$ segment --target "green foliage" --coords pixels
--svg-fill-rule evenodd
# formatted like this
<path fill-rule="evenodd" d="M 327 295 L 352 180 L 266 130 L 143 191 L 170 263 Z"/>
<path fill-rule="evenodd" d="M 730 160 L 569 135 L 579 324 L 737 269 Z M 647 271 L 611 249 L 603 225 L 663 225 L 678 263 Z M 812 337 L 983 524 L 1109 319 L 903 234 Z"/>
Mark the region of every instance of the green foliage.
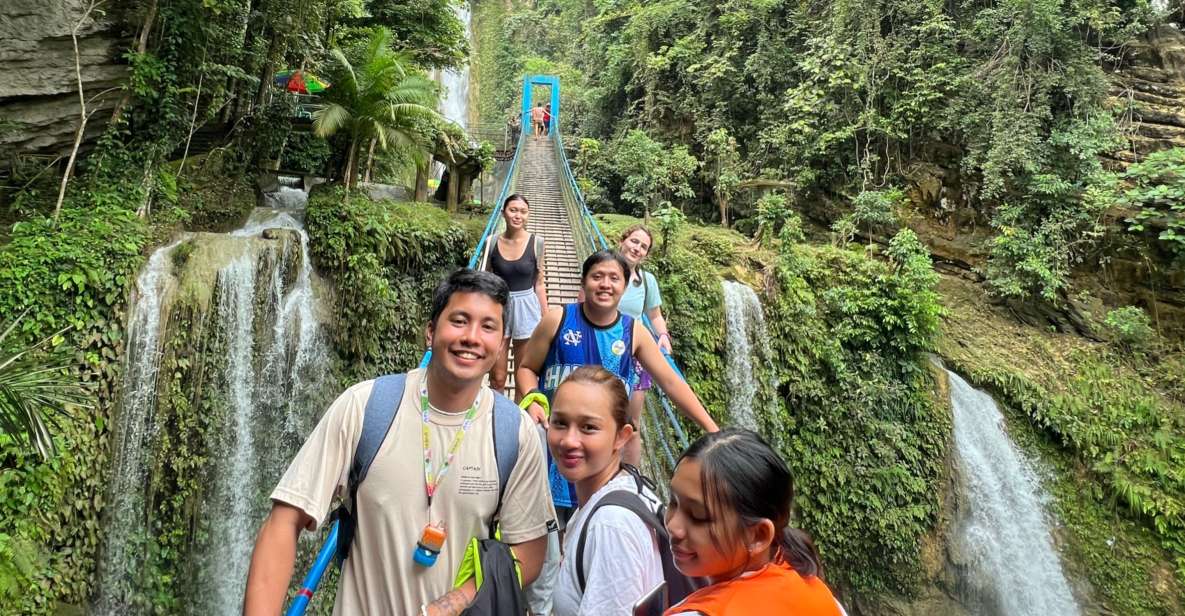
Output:
<path fill-rule="evenodd" d="M 722 226 L 728 226 L 729 202 L 736 192 L 743 171 L 737 142 L 725 128 L 717 128 L 708 135 L 704 144 L 705 154 L 705 163 L 703 169 L 706 182 L 714 188 L 716 198 L 720 208 Z"/>
<path fill-rule="evenodd" d="M 30 547 L 16 560 L 0 562 L 0 570 L 22 570 L 18 601 L 5 603 L 17 613 L 36 614 L 48 612 L 58 600 L 80 604 L 87 597 L 95 553 L 99 542 L 98 525 L 106 452 L 105 439 L 123 339 L 122 314 L 127 288 L 141 262 L 145 231 L 143 223 L 130 209 L 97 201 L 81 206 L 70 199 L 56 226 L 47 218 L 36 218 L 15 224 L 9 242 L 0 247 L 0 314 L 15 315 L 30 310 L 4 344 L 27 346 L 71 328 L 56 341 L 69 356 L 73 383 L 89 382 L 88 408 L 60 415 L 51 436 L 58 454 L 45 461 L 8 437 L 0 437 L 0 525 L 11 538 L 9 545 Z"/>
<path fill-rule="evenodd" d="M 777 193 L 769 193 L 758 200 L 756 217 L 757 227 L 755 238 L 759 243 L 770 245 L 775 237 L 780 238 L 792 243 L 802 241 L 802 226 L 801 219 L 791 206 L 787 196 Z"/>
<path fill-rule="evenodd" d="M 690 181 L 700 164 L 688 151 L 685 146 L 678 146 L 668 149 L 639 130 L 631 130 L 612 145 L 614 166 L 623 179 L 621 198 L 636 205 L 634 213 L 650 212 L 665 204 L 673 204 L 693 196 Z"/>
<path fill-rule="evenodd" d="M 406 58 L 391 50 L 391 32 L 379 27 L 372 32 L 356 59 L 352 60 L 340 49 L 333 49 L 330 54 L 334 64 L 330 75 L 335 85 L 323 94 L 326 104 L 315 112 L 313 128 L 317 137 L 328 137 L 340 132 L 348 136 L 348 148 L 344 178 L 347 187 L 352 187 L 358 172 L 357 160 L 364 142 L 375 141 L 382 151 L 391 148 L 403 151 L 426 150 L 427 136 L 422 129 L 424 122 L 433 122 L 438 116 L 434 110 L 437 98 L 435 85 L 412 67 Z"/>
<path fill-rule="evenodd" d="M 1144 347 L 1156 337 L 1148 316 L 1143 309 L 1135 306 L 1125 306 L 1108 312 L 1103 321 L 1103 326 L 1113 341 L 1127 349 L 1136 349 Z"/>
<path fill-rule="evenodd" d="M 927 254 L 910 231 L 903 231 L 891 242 L 889 264 L 840 248 L 785 245 L 776 270 L 776 289 L 766 312 L 777 370 L 779 404 L 765 421 L 796 476 L 812 478 L 799 483 L 799 523 L 815 536 L 829 569 L 829 578 L 865 597 L 893 593 L 910 594 L 922 579 L 919 544 L 935 523 L 950 418 L 927 395 L 931 385 L 920 354 L 932 347 L 940 309 Z"/>
<path fill-rule="evenodd" d="M 30 447 L 43 458 L 49 457 L 55 448 L 49 427 L 57 425 L 54 415 L 65 412 L 68 407 L 86 403 L 85 390 L 80 387 L 76 377 L 59 359 L 45 353 L 47 347 L 62 345 L 64 329 L 33 345 L 14 345 L 7 341 L 22 320 L 18 318 L 10 323 L 1 325 L 0 338 L 0 432 L 19 444 Z"/>
<path fill-rule="evenodd" d="M 908 185 L 915 162 L 940 167 L 949 197 L 965 203 L 994 228 L 986 274 L 998 294 L 1010 297 L 1057 299 L 1067 284 L 1067 271 L 1086 257 L 1098 235 L 1101 208 L 1111 203 L 1089 197 L 1100 181 L 1098 156 L 1118 148 L 1116 124 L 1104 104 L 1108 86 L 1103 67 L 1115 62 L 1120 46 L 1155 20 L 1147 2 L 1101 3 L 1094 0 L 1050 0 L 971 3 L 889 1 L 876 4 L 848 0 L 826 3 L 609 0 L 590 4 L 573 0 L 540 0 L 500 19 L 506 47 L 579 68 L 580 133 L 601 140 L 643 129 L 649 138 L 707 162 L 689 187 L 694 194 L 713 194 L 721 208 L 738 178 L 769 178 L 794 184 L 797 204 Z M 655 191 L 624 187 L 624 175 L 579 173 L 620 211 Z M 708 203 L 686 202 L 680 208 L 705 221 L 720 216 Z M 831 219 L 840 219 L 840 237 L 865 228 L 839 211 Z M 508 68 L 497 74 L 505 80 L 517 80 Z M 729 138 L 736 141 L 735 157 L 728 150 Z M 497 83 L 481 75 L 482 87 Z"/>
<path fill-rule="evenodd" d="M 1150 154 L 1145 160 L 1130 166 L 1121 176 L 1128 186 L 1122 197 L 1122 203 L 1136 211 L 1127 221 L 1129 230 L 1134 232 L 1157 231 L 1157 239 L 1180 260 L 1185 260 L 1185 148 L 1175 148 Z"/>
<path fill-rule="evenodd" d="M 455 67 L 465 63 L 469 54 L 468 33 L 464 25 L 456 16 L 453 10 L 453 3 L 449 0 L 361 0 L 368 17 L 357 20 L 361 24 L 391 28 L 394 50 L 407 53 L 421 66 L 436 68 Z"/>
<path fill-rule="evenodd" d="M 316 191 L 310 199 L 306 218 L 312 254 L 320 271 L 331 276 L 336 290 L 336 317 L 335 345 L 342 357 L 361 373 L 394 372 L 414 367 L 424 349 L 423 336 L 432 291 L 446 273 L 460 264 L 474 240 L 442 210 L 422 204 L 404 204 L 371 201 L 361 196 L 346 198 L 340 189 Z"/>
<path fill-rule="evenodd" d="M 294 133 L 290 134 L 284 148 L 280 163 L 282 169 L 306 172 L 316 174 L 323 174 L 326 164 L 331 156 L 332 152 L 328 142 L 309 133 Z"/>
<path fill-rule="evenodd" d="M 863 227 L 871 247 L 874 229 L 897 224 L 897 219 L 894 210 L 903 200 L 904 194 L 900 189 L 889 189 L 882 191 L 861 191 L 852 202 L 852 211 L 835 222 L 832 229 L 836 234 L 841 244 L 845 245 L 851 242 L 856 232 Z"/>

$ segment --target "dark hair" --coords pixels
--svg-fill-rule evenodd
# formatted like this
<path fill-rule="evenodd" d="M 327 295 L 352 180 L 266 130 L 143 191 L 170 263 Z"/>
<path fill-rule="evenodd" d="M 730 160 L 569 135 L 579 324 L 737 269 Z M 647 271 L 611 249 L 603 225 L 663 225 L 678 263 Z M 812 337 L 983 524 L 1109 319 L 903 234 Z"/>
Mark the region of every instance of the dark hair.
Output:
<path fill-rule="evenodd" d="M 581 281 L 583 282 L 587 277 L 591 269 L 596 265 L 600 263 L 612 260 L 617 262 L 621 269 L 623 276 L 628 278 L 630 272 L 630 268 L 628 262 L 622 254 L 616 250 L 602 249 L 589 256 L 584 262 L 582 266 Z"/>
<path fill-rule="evenodd" d="M 507 196 L 502 205 L 503 209 L 512 201 L 520 201 L 527 205 L 529 209 L 530 205 L 526 197 L 517 193 Z"/>
<path fill-rule="evenodd" d="M 572 371 L 560 385 L 559 389 L 570 383 L 582 383 L 597 386 L 603 390 L 603 395 L 609 400 L 610 412 L 618 430 L 629 422 L 628 413 L 629 400 L 624 383 L 616 376 L 600 365 L 583 365 Z"/>
<path fill-rule="evenodd" d="M 492 273 L 466 268 L 459 268 L 453 272 L 443 281 L 438 285 L 433 295 L 432 306 L 429 323 L 434 327 L 440 315 L 444 310 L 452 296 L 457 293 L 479 293 L 485 295 L 503 307 L 502 314 L 503 324 L 508 318 L 508 309 L 509 291 L 506 281 Z"/>
<path fill-rule="evenodd" d="M 803 577 L 822 576 L 823 567 L 817 550 L 808 534 L 789 525 L 794 493 L 792 476 L 784 461 L 757 433 L 746 429 L 731 427 L 705 435 L 693 443 L 679 459 L 696 459 L 700 464 L 700 477 L 709 511 L 721 508 L 733 509 L 746 526 L 768 519 L 774 524 L 777 549 L 771 557 L 784 560 Z M 718 545 L 722 543 L 712 529 L 712 538 Z"/>

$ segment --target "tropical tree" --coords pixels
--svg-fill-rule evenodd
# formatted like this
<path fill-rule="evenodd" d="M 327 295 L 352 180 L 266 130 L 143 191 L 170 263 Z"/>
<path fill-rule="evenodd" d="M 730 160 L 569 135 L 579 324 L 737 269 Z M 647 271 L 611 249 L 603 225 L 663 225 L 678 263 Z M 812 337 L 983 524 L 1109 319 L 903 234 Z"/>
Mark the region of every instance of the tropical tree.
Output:
<path fill-rule="evenodd" d="M 384 28 L 376 28 L 362 47 L 356 63 L 352 62 L 342 50 L 336 48 L 331 51 L 331 59 L 335 66 L 331 71 L 333 85 L 324 95 L 325 105 L 314 113 L 314 133 L 323 138 L 342 132 L 348 135 L 349 146 L 343 178 L 347 190 L 353 187 L 358 171 L 359 146 L 371 140 L 382 149 L 424 150 L 430 137 L 424 131 L 425 119 L 443 121 L 434 110 L 437 102 L 437 89 L 435 84 L 414 69 L 409 57 L 391 50 L 391 32 Z"/>
<path fill-rule="evenodd" d="M 82 406 L 85 402 L 85 391 L 79 381 L 71 377 L 66 365 L 57 365 L 37 351 L 48 343 L 61 342 L 61 332 L 30 346 L 19 346 L 11 344 L 10 340 L 21 319 L 19 317 L 0 332 L 0 435 L 8 436 L 18 443 L 32 448 L 45 459 L 55 450 L 46 414 L 60 412 L 68 406 Z"/>

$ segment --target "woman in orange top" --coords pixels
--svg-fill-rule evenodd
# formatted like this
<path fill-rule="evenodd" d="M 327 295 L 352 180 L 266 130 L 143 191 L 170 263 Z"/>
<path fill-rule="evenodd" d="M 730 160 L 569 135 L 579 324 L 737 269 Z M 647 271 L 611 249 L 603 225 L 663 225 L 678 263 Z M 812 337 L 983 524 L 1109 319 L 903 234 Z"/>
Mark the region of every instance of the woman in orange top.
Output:
<path fill-rule="evenodd" d="M 671 500 L 665 517 L 675 564 L 684 575 L 707 578 L 710 585 L 690 595 L 666 611 L 663 616 L 704 616 L 760 614 L 764 616 L 843 616 L 845 612 L 820 577 L 822 568 L 817 551 L 806 532 L 788 526 L 793 498 L 792 478 L 786 464 L 762 438 L 750 430 L 729 428 L 700 437 L 681 457 L 671 481 Z"/>

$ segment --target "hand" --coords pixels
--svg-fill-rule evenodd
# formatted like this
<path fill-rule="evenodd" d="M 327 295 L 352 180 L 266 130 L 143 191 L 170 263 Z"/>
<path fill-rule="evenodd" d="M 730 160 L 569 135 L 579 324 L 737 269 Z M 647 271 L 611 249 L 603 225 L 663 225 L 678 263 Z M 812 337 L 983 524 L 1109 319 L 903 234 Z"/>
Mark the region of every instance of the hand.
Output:
<path fill-rule="evenodd" d="M 548 420 L 545 412 L 542 406 L 537 403 L 532 403 L 526 409 L 528 413 L 535 422 L 545 427 L 548 427 Z"/>
<path fill-rule="evenodd" d="M 717 424 L 713 420 L 709 418 L 708 420 L 708 424 L 702 426 L 705 432 L 711 433 L 719 431 L 720 429 Z"/>
<path fill-rule="evenodd" d="M 673 355 L 673 351 L 669 336 L 667 335 L 661 335 L 658 341 L 658 344 L 661 350 L 670 355 Z"/>

